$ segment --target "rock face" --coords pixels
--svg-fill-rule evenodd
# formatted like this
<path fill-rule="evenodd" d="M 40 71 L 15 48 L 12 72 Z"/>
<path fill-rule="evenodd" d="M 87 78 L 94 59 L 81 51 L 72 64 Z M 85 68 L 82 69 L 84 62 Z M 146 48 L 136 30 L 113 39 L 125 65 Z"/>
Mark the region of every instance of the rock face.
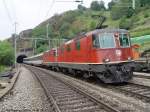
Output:
<path fill-rule="evenodd" d="M 20 32 L 19 36 L 21 36 L 23 38 L 28 38 L 32 36 L 32 29 L 29 29 L 25 30 L 21 32 Z"/>
<path fill-rule="evenodd" d="M 17 39 L 17 55 L 26 54 L 28 55 L 26 56 L 30 56 L 33 55 L 33 48 L 34 50 L 33 45 L 33 40 L 30 39 L 32 35 L 32 29 L 27 29 L 29 30 L 25 30 L 19 33 L 20 34 L 15 37 L 17 38 L 23 38 L 21 39 Z M 14 48 L 15 36 L 14 34 L 8 39 L 6 40 L 11 43 Z"/>

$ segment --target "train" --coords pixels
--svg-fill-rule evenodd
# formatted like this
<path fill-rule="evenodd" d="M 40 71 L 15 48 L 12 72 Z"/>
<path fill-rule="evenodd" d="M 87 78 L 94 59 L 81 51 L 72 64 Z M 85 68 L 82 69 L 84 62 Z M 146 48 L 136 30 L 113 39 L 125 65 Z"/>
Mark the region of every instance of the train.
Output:
<path fill-rule="evenodd" d="M 134 50 L 133 52 L 134 56 L 135 64 L 134 62 L 135 67 L 134 71 L 137 72 L 150 72 L 150 50 L 145 50 L 145 51 L 141 53 L 137 50 L 137 51 Z M 140 48 L 139 46 L 138 50 Z"/>
<path fill-rule="evenodd" d="M 123 29 L 95 29 L 95 30 L 85 33 L 78 35 L 74 38 L 60 45 L 59 47 L 53 48 L 40 54 L 30 57 L 24 58 L 23 61 L 26 64 L 28 64 L 36 66 L 46 67 L 52 70 L 59 71 L 66 73 L 68 73 L 74 75 L 78 75 L 87 78 L 94 77 L 105 83 L 110 83 L 112 84 L 128 82 L 130 79 L 132 81 L 134 64 L 132 48 L 129 33 L 127 30 Z"/>
<path fill-rule="evenodd" d="M 134 71 L 139 72 L 149 72 L 150 70 L 150 45 L 149 47 L 150 43 L 150 35 L 146 35 L 142 36 L 133 38 L 131 38 L 131 43 L 135 45 L 136 45 L 133 49 L 133 54 L 135 62 L 135 67 Z"/>

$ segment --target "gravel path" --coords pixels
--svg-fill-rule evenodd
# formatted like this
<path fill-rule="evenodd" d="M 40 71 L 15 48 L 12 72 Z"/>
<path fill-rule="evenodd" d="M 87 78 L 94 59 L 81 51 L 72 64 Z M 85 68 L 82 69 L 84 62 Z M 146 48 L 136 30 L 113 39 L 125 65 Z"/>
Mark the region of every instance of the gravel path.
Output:
<path fill-rule="evenodd" d="M 13 90 L 0 101 L 0 112 L 51 112 L 50 104 L 49 103 L 46 96 L 45 96 L 44 92 L 34 75 L 31 75 L 31 72 L 30 72 L 26 69 L 23 67 L 21 67 L 22 71 L 20 74 L 19 78 L 18 76 L 18 81 L 17 81 Z"/>

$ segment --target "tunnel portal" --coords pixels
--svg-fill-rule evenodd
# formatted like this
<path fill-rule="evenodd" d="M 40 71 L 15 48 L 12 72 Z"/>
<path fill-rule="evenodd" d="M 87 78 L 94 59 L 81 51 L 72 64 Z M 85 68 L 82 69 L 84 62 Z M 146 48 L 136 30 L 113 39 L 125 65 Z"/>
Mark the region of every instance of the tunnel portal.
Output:
<path fill-rule="evenodd" d="M 19 55 L 17 58 L 17 63 L 23 63 L 23 59 L 28 57 L 25 55 Z"/>

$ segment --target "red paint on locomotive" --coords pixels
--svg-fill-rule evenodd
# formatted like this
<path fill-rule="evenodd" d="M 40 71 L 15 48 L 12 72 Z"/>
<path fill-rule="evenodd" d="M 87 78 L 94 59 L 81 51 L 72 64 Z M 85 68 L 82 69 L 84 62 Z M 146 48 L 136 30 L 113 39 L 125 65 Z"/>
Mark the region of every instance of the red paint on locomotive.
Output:
<path fill-rule="evenodd" d="M 132 79 L 133 72 L 132 68 L 133 68 L 132 62 L 133 56 L 132 49 L 128 32 L 125 30 L 117 29 L 119 30 L 108 30 L 105 29 L 101 30 L 97 30 L 93 31 L 80 35 L 73 39 L 65 43 L 59 47 L 58 48 L 54 48 L 44 53 L 43 58 L 43 64 L 45 64 L 53 69 L 63 71 L 69 71 L 75 75 L 76 71 L 82 72 L 85 77 L 93 75 L 97 76 L 98 78 L 106 83 L 116 83 L 125 82 L 131 79 Z"/>
<path fill-rule="evenodd" d="M 109 63 L 117 63 L 130 60 L 133 58 L 132 49 L 130 44 L 130 40 L 127 32 L 124 33 L 120 32 L 108 32 L 104 34 L 102 33 L 104 32 L 98 32 L 98 30 L 95 34 L 95 32 L 90 32 L 85 35 L 80 36 L 69 41 L 62 45 L 61 46 L 61 47 L 53 49 L 47 52 L 45 52 L 43 58 L 44 62 L 62 62 L 81 63 L 86 63 L 103 64 L 107 62 L 105 61 L 109 61 Z M 112 43 L 105 43 L 102 49 L 100 45 L 94 45 L 94 41 L 100 41 L 100 40 L 93 40 L 94 36 L 94 35 L 98 35 L 100 37 L 94 37 L 102 40 L 101 41 L 107 41 L 107 40 L 103 40 L 101 39 L 102 37 L 100 36 L 108 36 L 107 38 L 113 38 L 110 40 L 108 39 L 108 41 L 113 42 L 113 43 L 113 45 L 108 45 Z M 120 44 L 121 41 L 120 40 L 121 38 L 125 38 L 125 46 L 121 45 Z M 122 34 L 122 36 L 124 35 L 126 37 L 120 37 Z M 117 37 L 116 35 L 117 33 Z M 106 46 L 107 45 L 109 46 Z"/>

